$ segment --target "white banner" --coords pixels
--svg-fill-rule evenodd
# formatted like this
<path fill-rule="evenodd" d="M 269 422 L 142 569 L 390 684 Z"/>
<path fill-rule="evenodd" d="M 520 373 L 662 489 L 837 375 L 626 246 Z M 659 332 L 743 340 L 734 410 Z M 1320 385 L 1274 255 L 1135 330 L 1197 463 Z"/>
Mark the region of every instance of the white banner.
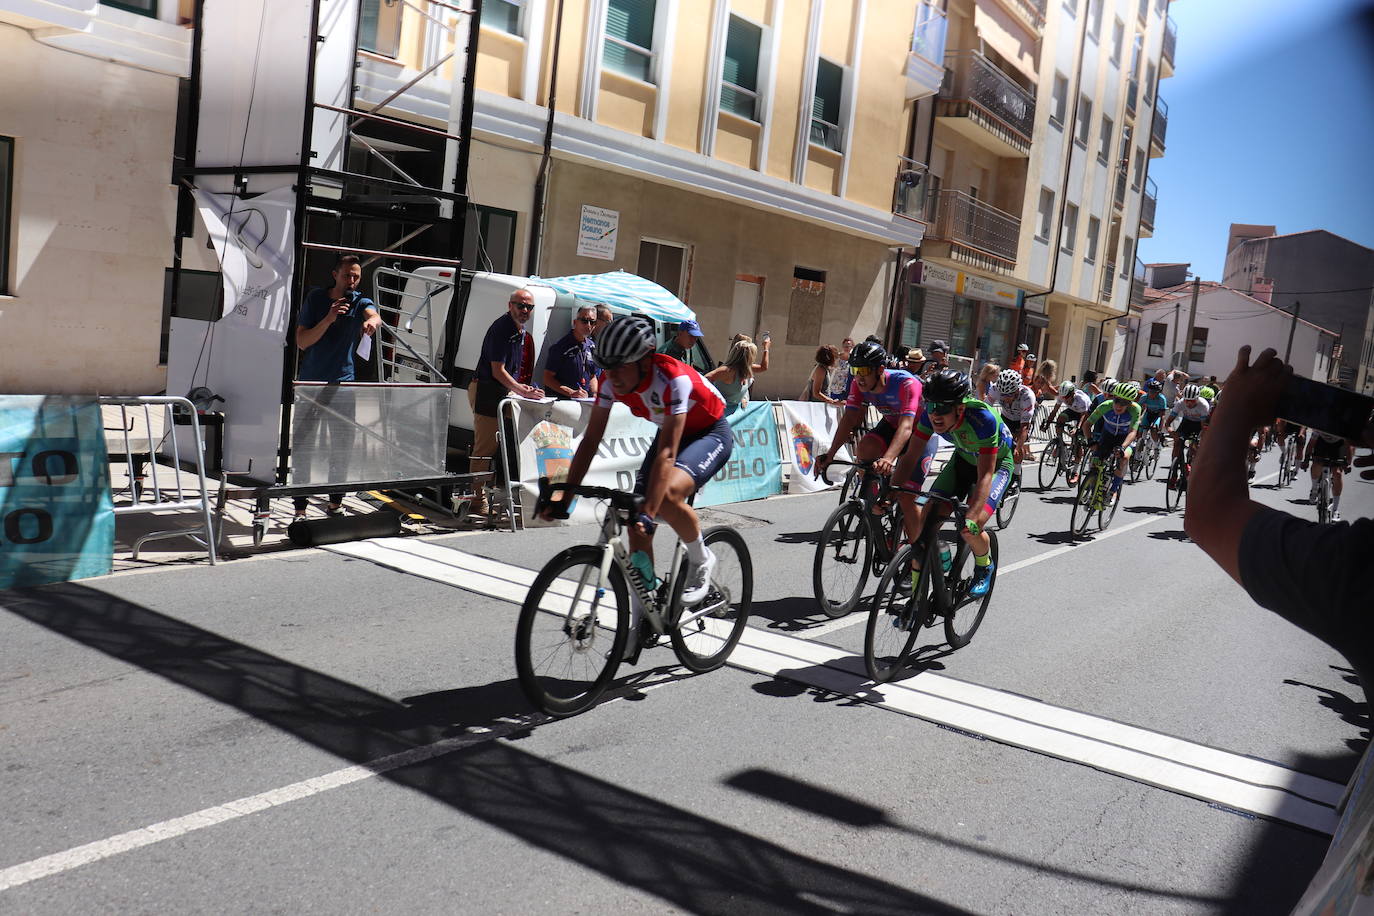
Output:
<path fill-rule="evenodd" d="M 555 481 L 565 480 L 575 450 L 585 430 L 591 411 L 590 403 L 565 400 L 540 402 L 512 399 L 502 410 L 514 410 L 519 468 L 515 475 L 524 493 L 521 500 L 526 526 L 546 526 L 552 523 L 532 519 L 531 513 L 538 493 L 538 479 L 545 476 Z M 583 480 L 584 485 L 632 490 L 636 473 L 658 430 L 652 422 L 633 416 L 623 404 L 615 403 L 597 454 Z M 552 524 L 593 523 L 595 502 L 576 500 L 570 521 Z"/>
<path fill-rule="evenodd" d="M 236 313 L 242 323 L 264 330 L 285 333 L 289 312 L 290 288 L 293 270 L 295 192 L 290 188 L 280 188 L 246 200 L 232 194 L 220 194 L 197 190 L 194 194 L 200 214 L 220 260 L 224 290 L 223 317 Z"/>
<path fill-rule="evenodd" d="M 828 485 L 815 475 L 815 459 L 827 452 L 835 434 L 843 408 L 819 402 L 782 401 L 781 405 L 784 422 L 780 435 L 786 455 L 792 464 L 788 487 L 789 493 L 812 492 L 827 489 Z M 853 460 L 846 444 L 837 451 L 836 457 L 845 460 Z M 838 470 L 830 475 L 837 484 L 844 476 Z"/>

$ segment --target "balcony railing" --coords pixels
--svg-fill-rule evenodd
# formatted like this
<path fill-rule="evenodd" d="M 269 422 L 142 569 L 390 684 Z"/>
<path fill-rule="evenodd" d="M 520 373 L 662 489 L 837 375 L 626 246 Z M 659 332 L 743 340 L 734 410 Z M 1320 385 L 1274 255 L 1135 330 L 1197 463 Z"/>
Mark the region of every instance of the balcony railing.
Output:
<path fill-rule="evenodd" d="M 1021 223 L 1018 218 L 974 198 L 964 192 L 953 190 L 943 190 L 938 193 L 935 223 L 928 235 L 932 238 L 947 240 L 958 245 L 973 249 L 1010 267 L 1015 265 Z"/>
<path fill-rule="evenodd" d="M 947 73 L 940 94 L 941 105 L 937 109 L 937 115 L 943 117 L 966 117 L 977 122 L 1007 144 L 1024 153 L 1030 150 L 1036 104 L 1033 95 L 1000 70 L 979 52 L 966 50 L 949 53 L 945 58 Z"/>
<path fill-rule="evenodd" d="M 925 2 L 918 6 L 911 48 L 906 67 L 907 101 L 929 97 L 938 92 L 944 77 L 944 59 L 947 36 L 947 14 L 933 3 Z"/>
<path fill-rule="evenodd" d="M 1168 62 L 1171 68 L 1174 63 L 1177 39 L 1177 26 L 1173 19 L 1170 17 L 1166 19 L 1165 30 L 1163 38 L 1162 55 L 1162 59 Z"/>
<path fill-rule="evenodd" d="M 1133 78 L 1128 81 L 1127 88 L 1126 109 L 1128 116 L 1134 116 L 1137 110 L 1137 102 L 1139 86 L 1138 79 Z"/>
<path fill-rule="evenodd" d="M 1141 207 L 1141 224 L 1143 228 L 1154 229 L 1157 201 L 1157 190 L 1155 182 L 1147 177 Z"/>
<path fill-rule="evenodd" d="M 1116 265 L 1110 261 L 1105 264 L 1100 293 L 1100 298 L 1102 302 L 1111 302 L 1113 297 L 1114 289 L 1116 278 Z"/>
<path fill-rule="evenodd" d="M 1118 169 L 1117 177 L 1114 194 L 1114 205 L 1118 208 L 1124 207 L 1126 194 L 1127 182 L 1127 170 L 1124 161 Z"/>
<path fill-rule="evenodd" d="M 1168 117 L 1168 106 L 1160 96 L 1157 100 L 1155 114 L 1152 122 L 1151 135 L 1151 140 L 1162 149 L 1164 148 Z"/>
<path fill-rule="evenodd" d="M 928 212 L 929 185 L 928 166 L 906 157 L 899 157 L 899 165 L 894 184 L 892 211 L 895 215 L 928 223 L 932 221 L 932 214 Z"/>
<path fill-rule="evenodd" d="M 1046 19 L 1046 0 L 1005 0 L 1035 31 L 1042 30 Z"/>

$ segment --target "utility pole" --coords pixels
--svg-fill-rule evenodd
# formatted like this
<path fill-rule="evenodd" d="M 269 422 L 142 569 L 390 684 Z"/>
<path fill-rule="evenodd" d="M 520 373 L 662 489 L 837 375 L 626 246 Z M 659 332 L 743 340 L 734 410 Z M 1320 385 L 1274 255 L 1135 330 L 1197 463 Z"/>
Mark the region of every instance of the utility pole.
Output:
<path fill-rule="evenodd" d="M 1199 293 L 1200 278 L 1194 277 L 1187 334 L 1184 343 L 1185 348 L 1181 355 L 1181 367 L 1187 372 L 1189 368 L 1190 358 Z M 1176 304 L 1176 315 L 1177 313 L 1177 302 Z"/>
<path fill-rule="evenodd" d="M 1300 312 L 1301 305 L 1300 300 L 1295 300 L 1292 320 L 1285 353 L 1284 362 L 1289 364 L 1294 335 Z"/>

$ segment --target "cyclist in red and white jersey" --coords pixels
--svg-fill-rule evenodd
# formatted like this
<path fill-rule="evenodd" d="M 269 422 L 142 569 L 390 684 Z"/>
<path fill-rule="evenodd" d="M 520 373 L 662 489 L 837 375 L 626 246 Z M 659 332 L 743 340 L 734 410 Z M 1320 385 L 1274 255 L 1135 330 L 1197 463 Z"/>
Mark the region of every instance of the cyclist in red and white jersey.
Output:
<path fill-rule="evenodd" d="M 652 569 L 652 543 L 657 518 L 662 517 L 680 537 L 688 557 L 686 585 L 682 597 L 684 604 L 696 604 L 706 597 L 715 558 L 703 541 L 699 518 L 688 501 L 725 463 L 733 449 L 733 437 L 725 413 L 725 400 L 691 365 L 655 351 L 654 326 L 646 319 L 632 316 L 616 318 L 597 338 L 593 359 L 605 373 L 585 432 L 571 462 L 566 483 L 572 487 L 580 484 L 602 439 L 614 401 L 624 403 L 634 415 L 653 422 L 660 428 L 637 473 L 634 491 L 645 497 L 642 512 L 629 533 L 632 551 L 645 553 Z"/>
<path fill-rule="evenodd" d="M 1000 415 L 1015 443 L 1015 459 L 1018 463 L 1030 459 L 1031 455 L 1028 439 L 1031 423 L 1037 402 L 1034 392 L 1023 380 L 1023 374 L 1014 369 L 1005 369 L 998 375 L 997 388 L 1000 405 Z"/>

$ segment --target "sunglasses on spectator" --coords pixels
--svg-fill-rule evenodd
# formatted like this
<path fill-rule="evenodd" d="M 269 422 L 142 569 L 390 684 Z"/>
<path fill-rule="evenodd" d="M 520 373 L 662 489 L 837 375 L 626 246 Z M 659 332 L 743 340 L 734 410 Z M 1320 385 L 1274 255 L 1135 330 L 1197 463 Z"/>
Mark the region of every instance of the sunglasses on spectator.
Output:
<path fill-rule="evenodd" d="M 534 307 L 534 303 L 526 303 L 513 301 L 509 304 L 522 311 L 531 311 Z"/>
<path fill-rule="evenodd" d="M 574 319 L 580 323 L 591 324 L 596 324 L 596 319 L 581 317 Z"/>

